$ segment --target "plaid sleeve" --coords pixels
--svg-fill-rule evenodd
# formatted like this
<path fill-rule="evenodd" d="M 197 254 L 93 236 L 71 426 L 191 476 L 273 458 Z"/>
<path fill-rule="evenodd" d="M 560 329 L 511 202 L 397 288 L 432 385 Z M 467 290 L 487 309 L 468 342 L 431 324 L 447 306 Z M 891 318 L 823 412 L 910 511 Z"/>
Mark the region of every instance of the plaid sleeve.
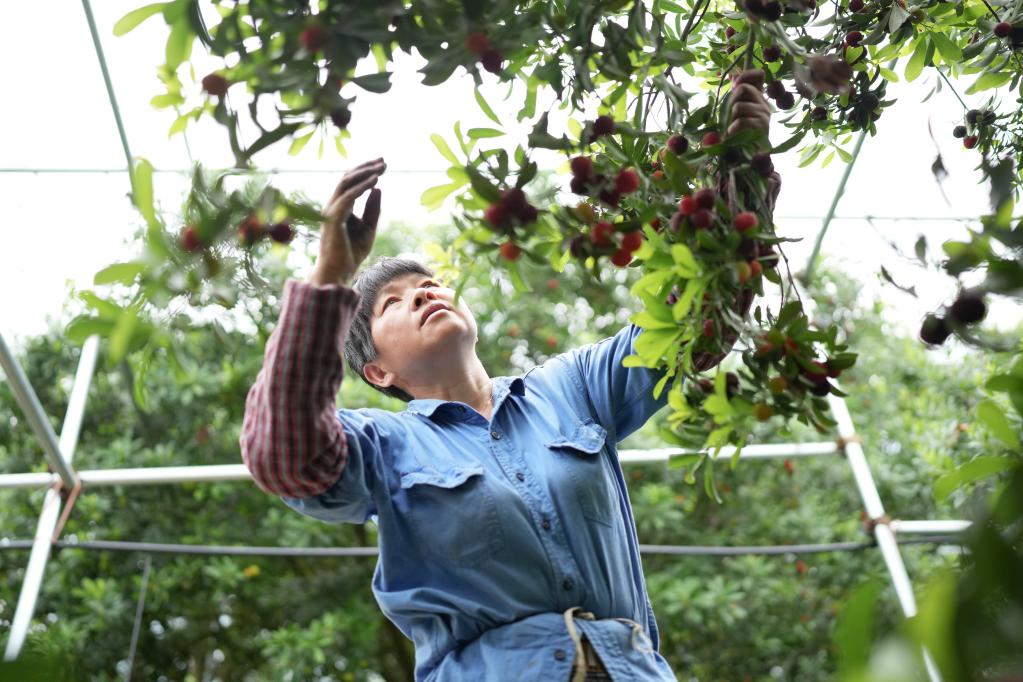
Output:
<path fill-rule="evenodd" d="M 320 286 L 289 279 L 285 286 L 279 322 L 266 344 L 263 366 L 247 395 L 240 442 L 242 458 L 260 489 L 276 495 L 303 498 L 323 493 L 339 480 L 347 459 L 347 441 L 341 424 L 337 417 L 335 399 L 343 377 L 343 345 L 361 297 L 354 289 L 340 285 Z"/>

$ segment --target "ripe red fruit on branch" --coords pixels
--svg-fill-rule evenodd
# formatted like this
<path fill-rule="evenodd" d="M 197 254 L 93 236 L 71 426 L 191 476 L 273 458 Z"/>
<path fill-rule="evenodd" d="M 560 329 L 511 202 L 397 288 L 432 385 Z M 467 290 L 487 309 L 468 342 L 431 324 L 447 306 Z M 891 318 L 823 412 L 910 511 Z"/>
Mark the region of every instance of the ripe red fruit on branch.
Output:
<path fill-rule="evenodd" d="M 921 327 L 919 335 L 923 342 L 933 345 L 942 345 L 951 333 L 951 331 L 943 318 L 930 314 L 925 317 Z"/>
<path fill-rule="evenodd" d="M 795 97 L 791 92 L 785 91 L 775 98 L 775 104 L 781 109 L 787 110 L 792 108 L 795 104 Z"/>
<path fill-rule="evenodd" d="M 590 234 L 592 243 L 597 246 L 610 246 L 612 243 L 610 237 L 614 229 L 611 223 L 601 221 L 594 224 Z"/>
<path fill-rule="evenodd" d="M 744 211 L 736 215 L 733 220 L 733 224 L 736 229 L 741 232 L 745 232 L 756 228 L 759 222 L 758 217 L 755 213 L 748 211 Z"/>
<path fill-rule="evenodd" d="M 825 120 L 827 117 L 827 109 L 822 106 L 816 106 L 811 112 L 811 120 Z"/>
<path fill-rule="evenodd" d="M 606 115 L 602 115 L 595 120 L 593 126 L 593 138 L 595 139 L 607 135 L 613 134 L 615 129 L 615 123 L 613 117 Z"/>
<path fill-rule="evenodd" d="M 225 95 L 229 85 L 227 80 L 219 74 L 214 73 L 206 76 L 201 80 L 202 89 L 211 96 L 222 97 Z"/>
<path fill-rule="evenodd" d="M 801 373 L 815 383 L 819 383 L 826 382 L 828 373 L 827 367 L 822 363 L 818 361 L 811 361 L 809 364 L 810 368 L 804 368 Z"/>
<path fill-rule="evenodd" d="M 515 243 L 508 241 L 500 245 L 500 255 L 505 259 L 509 261 L 515 261 L 521 255 L 521 249 Z"/>
<path fill-rule="evenodd" d="M 754 154 L 751 159 L 751 166 L 752 170 L 762 176 L 766 177 L 770 175 L 774 170 L 773 162 L 769 154 L 765 152 L 759 152 L 761 153 Z"/>
<path fill-rule="evenodd" d="M 749 263 L 742 261 L 736 263 L 735 268 L 738 280 L 741 283 L 746 283 L 752 276 L 752 270 Z"/>
<path fill-rule="evenodd" d="M 785 92 L 785 88 L 783 82 L 775 79 L 767 84 L 765 90 L 767 96 L 773 99 L 776 99 Z"/>
<path fill-rule="evenodd" d="M 615 184 L 616 191 L 622 194 L 627 194 L 636 191 L 640 186 L 640 179 L 638 174 L 634 169 L 626 168 L 619 171 L 616 177 Z"/>
<path fill-rule="evenodd" d="M 864 0 L 850 0 L 848 7 L 849 7 L 849 10 L 855 13 L 862 11 L 864 7 Z"/>
<path fill-rule="evenodd" d="M 952 305 L 949 312 L 953 320 L 960 324 L 972 324 L 978 322 L 983 319 L 986 314 L 986 305 L 982 297 L 975 294 L 962 294 Z"/>
<path fill-rule="evenodd" d="M 763 59 L 767 62 L 774 62 L 781 58 L 781 50 L 779 46 L 775 45 L 768 45 L 763 48 Z"/>
<path fill-rule="evenodd" d="M 249 216 L 240 223 L 238 230 L 239 237 L 246 246 L 251 246 L 265 235 L 265 227 L 257 217 L 253 216 Z"/>
<path fill-rule="evenodd" d="M 502 226 L 506 223 L 508 216 L 508 210 L 503 203 L 494 203 L 485 210 L 484 217 L 493 227 L 497 228 Z"/>
<path fill-rule="evenodd" d="M 709 188 L 702 188 L 694 193 L 693 198 L 697 207 L 705 209 L 713 209 L 715 205 L 716 194 L 714 190 Z"/>
<path fill-rule="evenodd" d="M 180 236 L 180 243 L 182 248 L 186 251 L 191 252 L 195 252 L 201 249 L 203 245 L 200 240 L 195 225 L 188 225 L 182 229 Z"/>
<path fill-rule="evenodd" d="M 632 260 L 631 252 L 625 249 L 619 249 L 612 255 L 611 260 L 613 264 L 619 267 L 626 267 Z"/>
<path fill-rule="evenodd" d="M 688 150 L 689 144 L 687 138 L 679 134 L 674 134 L 668 138 L 666 144 L 668 149 L 670 149 L 674 154 L 679 155 L 683 154 Z"/>
<path fill-rule="evenodd" d="M 473 31 L 468 34 L 466 40 L 466 48 L 472 53 L 481 56 L 491 48 L 490 40 L 485 33 L 478 31 Z"/>
<path fill-rule="evenodd" d="M 691 215 L 698 207 L 694 198 L 688 195 L 682 197 L 679 204 L 679 208 L 678 212 L 683 215 Z"/>
<path fill-rule="evenodd" d="M 726 26 L 725 31 L 726 38 L 730 38 L 735 35 L 736 32 L 734 28 L 730 26 Z"/>
<path fill-rule="evenodd" d="M 309 52 L 316 52 L 323 48 L 327 41 L 327 37 L 326 33 L 322 27 L 316 25 L 312 25 L 305 28 L 301 33 L 299 37 L 300 44 Z"/>
<path fill-rule="evenodd" d="M 276 242 L 283 244 L 287 244 L 291 242 L 294 236 L 294 231 L 290 224 L 286 222 L 281 222 L 273 225 L 269 230 L 269 237 Z"/>
<path fill-rule="evenodd" d="M 714 323 L 712 319 L 708 319 L 703 322 L 703 335 L 708 338 L 714 338 Z"/>
<path fill-rule="evenodd" d="M 1013 27 L 1011 23 L 1005 22 L 1001 22 L 995 25 L 993 32 L 996 37 L 1003 38 L 1008 37 L 1012 33 Z"/>
<path fill-rule="evenodd" d="M 705 134 L 702 139 L 701 143 L 703 147 L 714 145 L 720 143 L 720 137 L 718 133 L 712 131 Z"/>
<path fill-rule="evenodd" d="M 573 176 L 584 179 L 589 178 L 592 171 L 592 161 L 589 157 L 581 156 L 571 158 L 570 165 Z"/>
<path fill-rule="evenodd" d="M 351 118 L 351 112 L 347 109 L 340 109 L 331 113 L 330 117 L 332 122 L 340 129 L 345 129 L 350 122 Z"/>
<path fill-rule="evenodd" d="M 713 224 L 713 215 L 711 211 L 701 208 L 696 208 L 689 217 L 690 222 L 696 229 L 709 229 Z"/>
<path fill-rule="evenodd" d="M 978 136 L 969 136 L 963 139 L 963 144 L 966 149 L 970 149 L 974 148 L 978 140 Z"/>
<path fill-rule="evenodd" d="M 498 52 L 491 49 L 483 53 L 480 58 L 480 62 L 485 70 L 491 73 L 499 74 L 503 71 L 504 57 Z"/>
<path fill-rule="evenodd" d="M 640 248 L 643 243 L 643 234 L 639 231 L 633 231 L 625 234 L 622 239 L 621 248 L 630 252 L 632 252 Z"/>
<path fill-rule="evenodd" d="M 855 47 L 859 46 L 863 38 L 863 34 L 859 31 L 854 30 L 847 33 L 845 37 L 845 42 L 847 46 L 851 47 Z"/>
<path fill-rule="evenodd" d="M 763 269 L 759 261 L 753 260 L 748 262 L 751 270 L 751 277 L 754 278 L 758 277 L 763 273 Z"/>

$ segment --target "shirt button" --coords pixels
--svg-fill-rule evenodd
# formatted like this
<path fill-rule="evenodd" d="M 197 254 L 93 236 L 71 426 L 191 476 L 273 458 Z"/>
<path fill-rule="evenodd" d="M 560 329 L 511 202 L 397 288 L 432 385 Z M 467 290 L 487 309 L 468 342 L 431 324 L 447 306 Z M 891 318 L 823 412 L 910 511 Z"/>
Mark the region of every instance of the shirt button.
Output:
<path fill-rule="evenodd" d="M 492 430 L 491 435 L 493 439 L 498 440 L 501 438 L 501 434 L 497 431 L 493 431 Z"/>
<path fill-rule="evenodd" d="M 549 531 L 551 527 L 551 525 L 548 519 L 544 518 L 541 525 L 544 530 Z"/>
<path fill-rule="evenodd" d="M 574 583 L 572 579 L 566 578 L 562 584 L 563 589 L 567 591 L 571 591 L 574 587 Z"/>
<path fill-rule="evenodd" d="M 554 658 L 559 661 L 562 661 L 566 659 L 566 652 L 562 649 L 557 649 L 554 653 Z"/>
<path fill-rule="evenodd" d="M 516 478 L 520 481 L 524 481 L 525 477 L 525 475 L 521 471 L 516 473 Z"/>

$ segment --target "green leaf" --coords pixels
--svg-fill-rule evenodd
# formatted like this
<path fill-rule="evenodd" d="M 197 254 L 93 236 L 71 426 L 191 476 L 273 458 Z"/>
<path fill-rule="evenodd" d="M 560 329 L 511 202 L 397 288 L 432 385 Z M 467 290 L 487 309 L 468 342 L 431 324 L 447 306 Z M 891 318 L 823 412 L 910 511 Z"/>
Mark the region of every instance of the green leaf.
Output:
<path fill-rule="evenodd" d="M 999 405 L 989 398 L 980 402 L 977 407 L 977 417 L 992 433 L 997 438 L 1012 447 L 1018 447 L 1020 443 L 1018 431 L 1013 427 Z"/>
<path fill-rule="evenodd" d="M 692 272 L 698 272 L 699 267 L 690 249 L 685 245 L 680 243 L 672 244 L 672 256 L 675 263 L 685 269 Z"/>
<path fill-rule="evenodd" d="M 938 478 L 934 486 L 935 499 L 939 502 L 943 501 L 954 491 L 964 486 L 1012 468 L 1016 465 L 1016 458 L 989 455 L 979 457 Z"/>
<path fill-rule="evenodd" d="M 136 310 L 132 308 L 128 308 L 123 310 L 116 322 L 110 337 L 110 359 L 111 363 L 116 363 L 123 359 L 128 351 L 129 342 L 139 324 L 138 316 Z"/>
<path fill-rule="evenodd" d="M 668 350 L 681 336 L 681 332 L 676 329 L 659 329 L 645 330 L 636 337 L 634 343 L 634 350 L 649 364 L 655 363 L 665 356 Z"/>
<path fill-rule="evenodd" d="M 66 327 L 64 334 L 67 339 L 72 342 L 78 344 L 84 343 L 87 338 L 93 335 L 98 335 L 102 337 L 108 337 L 114 328 L 115 320 L 80 315 L 71 320 Z"/>
<path fill-rule="evenodd" d="M 359 76 L 351 79 L 353 83 L 368 91 L 380 94 L 385 93 L 391 88 L 390 77 L 390 73 L 383 72 Z"/>
<path fill-rule="evenodd" d="M 506 133 L 499 130 L 488 128 L 472 128 L 467 131 L 468 137 L 474 139 L 490 138 L 502 136 Z"/>
<path fill-rule="evenodd" d="M 981 75 L 971 86 L 966 89 L 965 94 L 973 94 L 985 90 L 1000 87 L 1009 81 L 1012 77 L 1014 71 L 1008 70 L 1003 71 L 988 71 Z"/>
<path fill-rule="evenodd" d="M 131 31 L 148 18 L 163 11 L 170 3 L 166 2 L 161 2 L 148 5 L 130 11 L 115 23 L 113 33 L 116 36 L 122 36 Z"/>
<path fill-rule="evenodd" d="M 431 134 L 430 138 L 434 145 L 445 159 L 447 159 L 453 166 L 461 166 L 462 164 L 454 154 L 444 139 L 438 134 Z"/>
<path fill-rule="evenodd" d="M 153 200 L 153 187 L 152 183 L 153 167 L 146 159 L 137 156 L 131 173 L 132 195 L 133 202 L 147 222 L 151 224 L 155 224 L 155 210 Z"/>
<path fill-rule="evenodd" d="M 956 64 L 963 60 L 962 50 L 947 37 L 944 33 L 938 32 L 932 32 L 929 35 L 941 57 L 949 65 Z"/>
<path fill-rule="evenodd" d="M 421 200 L 421 204 L 431 210 L 434 210 L 442 205 L 444 200 L 451 194 L 464 186 L 465 182 L 453 182 L 453 183 L 441 185 L 429 188 L 422 193 Z"/>
<path fill-rule="evenodd" d="M 904 75 L 907 81 L 911 82 L 917 78 L 922 73 L 927 49 L 927 42 L 926 37 L 922 37 L 917 41 L 916 46 L 904 71 Z"/>
<path fill-rule="evenodd" d="M 315 131 L 311 131 L 304 135 L 294 138 L 289 148 L 288 153 L 289 155 L 294 156 L 300 153 L 302 149 L 306 146 Z"/>
<path fill-rule="evenodd" d="M 166 45 L 166 67 L 172 72 L 185 61 L 189 58 L 194 40 L 196 36 L 187 20 L 183 20 L 173 24 Z"/>
<path fill-rule="evenodd" d="M 130 285 L 136 278 L 140 274 L 145 270 L 145 266 L 142 262 L 132 261 L 134 262 L 116 263 L 109 266 L 96 273 L 94 277 L 94 285 L 103 285 L 117 282 L 126 285 Z"/>
<path fill-rule="evenodd" d="M 304 124 L 295 122 L 293 123 L 283 123 L 273 130 L 266 132 L 251 145 L 246 151 L 247 156 L 251 157 L 260 151 L 268 147 L 294 132 Z"/>
<path fill-rule="evenodd" d="M 839 654 L 838 659 L 840 678 L 845 680 L 854 679 L 854 675 L 863 671 L 868 664 L 873 640 L 874 614 L 883 585 L 878 579 L 872 579 L 858 587 L 843 605 L 837 619 L 835 638 Z"/>
<path fill-rule="evenodd" d="M 478 88 L 474 92 L 476 101 L 480 108 L 486 116 L 496 124 L 501 126 L 501 122 L 500 120 L 483 97 Z"/>

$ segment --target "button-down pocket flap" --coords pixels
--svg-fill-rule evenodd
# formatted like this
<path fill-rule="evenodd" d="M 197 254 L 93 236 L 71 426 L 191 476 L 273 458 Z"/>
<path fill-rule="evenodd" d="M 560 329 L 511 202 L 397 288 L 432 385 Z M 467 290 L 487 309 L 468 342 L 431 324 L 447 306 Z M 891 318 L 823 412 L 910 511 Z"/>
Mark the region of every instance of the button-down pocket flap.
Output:
<path fill-rule="evenodd" d="M 596 423 L 588 422 L 578 424 L 574 432 L 567 436 L 561 435 L 546 444 L 549 448 L 566 447 L 581 451 L 590 454 L 596 454 L 600 452 L 606 440 L 606 431 L 602 426 Z"/>
<path fill-rule="evenodd" d="M 483 475 L 485 469 L 480 465 L 454 468 L 444 472 L 428 469 L 405 473 L 401 477 L 401 488 L 407 489 L 417 485 L 424 484 L 445 488 L 454 488 L 462 484 L 469 478 L 475 475 Z"/>

